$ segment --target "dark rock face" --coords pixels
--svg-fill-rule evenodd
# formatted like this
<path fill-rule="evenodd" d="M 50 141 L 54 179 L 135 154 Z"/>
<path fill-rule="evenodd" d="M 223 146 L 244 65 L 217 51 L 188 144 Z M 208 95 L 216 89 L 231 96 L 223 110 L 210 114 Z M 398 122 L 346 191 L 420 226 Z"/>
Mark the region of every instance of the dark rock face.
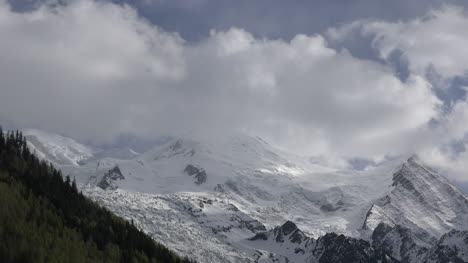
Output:
<path fill-rule="evenodd" d="M 207 181 L 207 176 L 206 171 L 202 168 L 198 168 L 195 166 L 191 164 L 189 164 L 185 167 L 184 172 L 186 173 L 190 176 L 193 176 L 196 180 L 195 179 L 195 184 L 199 185 Z"/>
<path fill-rule="evenodd" d="M 290 221 L 285 222 L 282 226 L 281 229 L 284 234 L 284 235 L 288 235 L 297 230 L 298 230 L 297 226 L 292 222 Z"/>
<path fill-rule="evenodd" d="M 117 189 L 117 187 L 114 182 L 117 180 L 121 180 L 125 179 L 119 167 L 115 165 L 115 167 L 107 171 L 97 185 L 99 187 L 105 190 L 113 190 Z"/>
<path fill-rule="evenodd" d="M 317 245 L 313 252 L 316 255 L 320 255 L 319 260 L 320 263 L 360 263 L 375 263 L 379 262 L 384 263 L 398 262 L 383 251 L 374 249 L 367 241 L 356 239 L 333 233 L 329 233 L 317 240 Z"/>
<path fill-rule="evenodd" d="M 297 260 L 301 258 L 301 262 L 340 263 L 395 263 L 400 262 L 393 258 L 387 253 L 382 250 L 374 248 L 369 242 L 359 239 L 357 239 L 331 233 L 325 235 L 316 240 L 307 236 L 291 221 L 288 221 L 281 226 L 267 232 L 258 233 L 248 240 L 259 242 L 269 242 L 267 246 L 272 247 L 278 246 L 281 250 L 290 251 L 289 254 L 285 254 L 273 255 L 274 262 L 292 262 L 293 259 Z"/>
<path fill-rule="evenodd" d="M 235 220 L 239 222 L 240 226 L 240 228 L 244 228 L 248 229 L 253 232 L 266 231 L 266 229 L 264 225 L 260 222 L 256 220 L 236 220 L 235 218 L 231 218 L 231 220 Z"/>
<path fill-rule="evenodd" d="M 189 164 L 185 167 L 184 172 L 191 176 L 198 173 L 200 171 L 199 168 L 198 168 L 193 165 Z"/>
<path fill-rule="evenodd" d="M 207 178 L 206 172 L 203 170 L 200 171 L 200 172 L 195 175 L 196 181 L 195 183 L 198 184 L 198 185 L 203 183 L 206 182 Z"/>
<path fill-rule="evenodd" d="M 413 156 L 400 166 L 393 175 L 392 189 L 383 197 L 375 201 L 368 212 L 362 228 L 373 231 L 372 238 L 373 246 L 384 251 L 400 261 L 413 263 L 430 262 L 423 259 L 438 241 L 440 236 L 454 228 L 465 229 L 468 218 L 468 200 L 464 194 L 455 187 L 445 178 L 425 165 L 417 157 Z"/>
<path fill-rule="evenodd" d="M 421 262 L 442 263 L 448 262 L 457 263 L 464 263 L 468 262 L 468 231 L 461 231 L 453 230 L 448 233 L 443 235 L 434 247 L 429 250 L 426 255 Z"/>
<path fill-rule="evenodd" d="M 248 239 L 252 241 L 257 240 L 268 240 L 271 236 L 275 243 L 283 243 L 287 240 L 291 241 L 290 242 L 298 245 L 304 242 L 311 241 L 313 240 L 308 237 L 291 221 L 288 221 L 281 226 L 279 226 L 268 232 L 262 232 L 258 233 L 253 237 Z M 261 230 L 266 231 L 265 227 L 263 225 L 259 227 L 261 228 L 256 228 L 256 230 Z"/>
<path fill-rule="evenodd" d="M 431 247 L 427 247 L 420 245 L 421 243 L 411 230 L 398 225 L 394 226 L 390 226 L 381 222 L 374 231 L 372 235 L 373 244 L 374 248 L 392 256 L 404 263 L 445 263 L 449 262 L 456 263 L 468 263 L 468 231 L 463 231 L 453 230 L 445 234 Z"/>
<path fill-rule="evenodd" d="M 403 262 L 416 262 L 427 252 L 427 248 L 423 246 L 419 245 L 417 237 L 412 233 L 410 229 L 397 225 L 392 227 L 384 223 L 380 223 L 374 230 L 372 237 L 373 246 L 391 255 L 399 260 Z"/>
<path fill-rule="evenodd" d="M 278 227 L 277 227 L 273 230 L 275 237 L 276 242 L 284 242 L 286 237 L 287 238 L 288 238 L 290 242 L 300 244 L 309 238 L 300 230 L 298 228 L 293 222 L 289 221 L 286 221 L 282 226 Z"/>

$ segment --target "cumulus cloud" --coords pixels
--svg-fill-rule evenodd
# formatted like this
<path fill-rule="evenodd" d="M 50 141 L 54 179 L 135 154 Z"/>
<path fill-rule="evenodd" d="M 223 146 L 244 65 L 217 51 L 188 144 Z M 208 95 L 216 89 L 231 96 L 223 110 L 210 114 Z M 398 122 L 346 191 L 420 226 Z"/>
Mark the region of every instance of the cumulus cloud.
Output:
<path fill-rule="evenodd" d="M 342 41 L 351 36 L 357 34 L 372 37 L 372 45 L 379 53 L 382 59 L 388 60 L 392 59 L 392 53 L 401 52 L 403 58 L 408 64 L 410 73 L 425 76 L 441 89 L 459 84 L 454 79 L 466 79 L 468 72 L 468 56 L 465 50 L 468 43 L 468 38 L 464 32 L 468 23 L 468 16 L 463 8 L 456 6 L 445 6 L 440 9 L 431 10 L 423 17 L 406 21 L 394 22 L 364 20 L 355 22 L 346 26 L 329 29 L 327 36 L 335 41 Z M 445 101 L 447 112 L 438 116 L 427 131 L 423 133 L 425 140 L 416 150 L 430 165 L 439 169 L 453 179 L 466 182 L 468 178 L 466 173 L 468 160 L 467 142 L 468 136 L 468 102 L 466 95 L 457 97 L 454 101 Z M 463 87 L 457 87 L 461 90 L 467 90 Z"/>
<path fill-rule="evenodd" d="M 420 152 L 419 156 L 428 164 L 432 167 L 440 171 L 448 177 L 456 182 L 462 182 L 466 183 L 467 181 L 468 157 L 468 152 L 464 151 L 457 153 L 447 149 L 434 147 Z M 463 147 L 468 147 L 465 143 Z"/>
<path fill-rule="evenodd" d="M 434 70 L 444 78 L 452 78 L 458 76 L 462 76 L 468 74 L 468 55 L 465 51 L 468 41 L 468 37 L 465 32 L 468 24 L 468 17 L 465 10 L 462 7 L 450 5 L 446 5 L 439 9 L 432 9 L 425 16 L 407 21 L 392 22 L 380 21 L 357 21 L 346 26 L 329 30 L 329 36 L 336 39 L 346 37 L 351 33 L 356 33 L 356 29 L 360 30 L 364 35 L 371 35 L 373 38 L 373 45 L 379 52 L 380 56 L 384 59 L 389 59 L 393 52 L 400 50 L 409 63 L 410 71 L 422 74 L 426 74 L 428 70 Z"/>
<path fill-rule="evenodd" d="M 468 182 L 467 172 L 468 164 L 468 127 L 466 124 L 468 121 L 468 99 L 465 97 L 453 105 L 451 112 L 441 117 L 437 126 L 431 132 L 431 137 L 424 146 L 419 149 L 419 154 L 423 160 L 435 168 L 441 171 L 452 179 L 461 182 Z"/>
<path fill-rule="evenodd" d="M 434 94 L 431 84 L 416 70 L 404 81 L 399 79 L 389 66 L 373 61 L 358 59 L 347 52 L 332 49 L 322 35 L 297 35 L 290 41 L 257 38 L 242 29 L 235 28 L 225 31 L 212 31 L 209 37 L 195 43 L 187 43 L 176 34 L 166 32 L 142 18 L 131 7 L 101 1 L 81 0 L 62 6 L 43 6 L 37 10 L 26 13 L 14 13 L 5 1 L 0 1 L 0 90 L 0 118 L 14 120 L 18 126 L 39 128 L 64 133 L 83 140 L 103 141 L 111 140 L 121 133 L 130 133 L 145 137 L 181 133 L 194 130 L 212 135 L 234 130 L 240 130 L 264 137 L 282 147 L 306 154 L 379 159 L 386 155 L 410 152 L 423 143 L 431 120 L 439 118 L 440 102 Z"/>
<path fill-rule="evenodd" d="M 148 98 L 168 83 L 183 78 L 185 61 L 183 57 L 182 40 L 176 35 L 163 32 L 139 18 L 135 11 L 127 6 L 118 6 L 102 2 L 78 1 L 66 6 L 43 6 L 38 10 L 28 13 L 14 13 L 6 2 L 0 1 L 0 33 L 2 37 L 0 44 L 1 60 L 0 64 L 1 86 L 0 111 L 3 118 L 15 120 L 18 125 L 45 128 L 73 135 L 79 138 L 94 138 L 99 140 L 113 137 L 127 128 L 128 123 L 127 116 L 138 109 L 140 105 L 149 103 Z"/>

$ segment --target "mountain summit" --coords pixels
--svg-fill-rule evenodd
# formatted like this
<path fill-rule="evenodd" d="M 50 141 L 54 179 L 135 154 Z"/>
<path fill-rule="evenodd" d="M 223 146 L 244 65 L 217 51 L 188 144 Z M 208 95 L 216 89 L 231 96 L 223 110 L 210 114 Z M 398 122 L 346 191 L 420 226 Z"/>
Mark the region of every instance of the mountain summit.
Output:
<path fill-rule="evenodd" d="M 184 255 L 189 255 L 201 262 L 338 262 L 350 257 L 357 258 L 355 262 L 371 262 L 375 261 L 419 263 L 428 258 L 464 258 L 461 254 L 455 257 L 451 251 L 457 251 L 459 245 L 447 245 L 448 240 L 459 240 L 468 226 L 468 201 L 464 194 L 415 156 L 401 163 L 396 169 L 387 165 L 361 172 L 341 170 L 277 149 L 260 138 L 238 134 L 214 140 L 192 137 L 174 138 L 163 145 L 157 145 L 148 151 L 127 159 L 95 154 L 82 163 L 67 162 L 59 165 L 66 173 L 75 176 L 85 194 L 117 214 L 134 222 L 157 241 Z M 58 156 L 65 147 L 43 148 L 54 149 L 54 154 L 43 154 L 43 158 Z M 38 140 L 42 145 L 51 145 L 47 140 L 54 137 L 41 136 Z M 451 230 L 457 233 L 446 237 Z M 165 233 L 159 232 L 161 228 L 167 229 Z"/>
<path fill-rule="evenodd" d="M 455 187 L 446 179 L 422 163 L 417 157 L 413 156 L 400 166 L 393 175 L 392 188 L 390 192 L 374 203 L 368 214 L 364 227 L 373 230 L 381 221 L 390 225 L 399 225 L 411 228 L 416 226 L 431 236 L 438 238 L 449 231 L 454 228 L 461 229 L 468 229 L 468 201 L 463 193 Z"/>
<path fill-rule="evenodd" d="M 468 229 L 468 201 L 463 193 L 453 186 L 443 177 L 428 167 L 417 157 L 413 156 L 400 166 L 393 175 L 392 190 L 374 203 L 367 214 L 363 227 L 373 231 L 372 238 L 376 246 L 384 248 L 396 258 L 406 262 L 416 262 L 428 249 L 434 245 L 442 235 L 454 229 L 463 230 Z"/>

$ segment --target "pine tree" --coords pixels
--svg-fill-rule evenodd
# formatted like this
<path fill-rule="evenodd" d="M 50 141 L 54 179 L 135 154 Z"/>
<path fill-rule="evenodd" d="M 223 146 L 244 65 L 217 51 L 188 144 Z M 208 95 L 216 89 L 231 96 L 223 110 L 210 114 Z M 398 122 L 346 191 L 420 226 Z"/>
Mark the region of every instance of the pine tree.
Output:
<path fill-rule="evenodd" d="M 72 188 L 74 192 L 78 192 L 76 181 L 75 177 L 74 176 L 72 183 Z"/>
<path fill-rule="evenodd" d="M 136 228 L 134 224 L 112 215 L 109 211 L 94 203 L 78 192 L 75 177 L 71 183 L 68 175 L 64 181 L 62 174 L 49 163 L 40 160 L 28 150 L 26 139 L 20 131 L 3 133 L 0 126 L 0 262 L 4 263 L 17 262 L 92 262 L 149 262 L 190 263 L 189 258 L 182 259 L 163 246 L 154 242 L 151 238 Z"/>
<path fill-rule="evenodd" d="M 4 147 L 5 142 L 4 139 L 4 135 L 3 130 L 1 125 L 0 128 L 0 151 L 2 151 Z"/>

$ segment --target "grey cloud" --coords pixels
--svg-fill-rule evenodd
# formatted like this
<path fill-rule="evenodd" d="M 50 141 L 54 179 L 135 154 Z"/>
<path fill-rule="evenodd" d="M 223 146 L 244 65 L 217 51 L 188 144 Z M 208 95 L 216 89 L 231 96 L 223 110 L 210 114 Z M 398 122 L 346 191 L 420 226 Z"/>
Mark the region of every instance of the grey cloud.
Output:
<path fill-rule="evenodd" d="M 386 154 L 412 150 L 412 142 L 426 126 L 428 122 L 438 116 L 440 103 L 431 91 L 431 85 L 420 76 L 411 74 L 403 83 L 388 66 L 376 62 L 359 59 L 346 52 L 332 49 L 321 35 L 297 35 L 290 41 L 259 38 L 244 30 L 233 28 L 226 31 L 212 31 L 209 37 L 196 43 L 186 42 L 176 34 L 168 33 L 140 18 L 135 10 L 130 7 L 86 0 L 80 0 L 64 6 L 50 7 L 45 6 L 33 12 L 21 13 L 12 12 L 6 2 L 0 5 L 0 32 L 7 40 L 0 43 L 2 96 L 0 100 L 1 117 L 14 119 L 19 126 L 47 129 L 67 134 L 80 139 L 100 141 L 112 140 L 122 133 L 149 138 L 193 130 L 212 135 L 232 130 L 241 130 L 265 137 L 290 150 L 310 154 L 370 158 L 380 158 Z"/>
<path fill-rule="evenodd" d="M 462 7 L 467 5 L 466 1 L 345 1 L 287 1 L 184 1 L 146 0 L 138 2 L 113 1 L 45 1 L 10 1 L 14 8 L 4 0 L 0 0 L 0 121 L 11 126 L 40 128 L 99 143 L 109 143 L 124 134 L 150 140 L 162 135 L 192 132 L 201 132 L 213 137 L 235 129 L 263 136 L 275 144 L 293 151 L 338 159 L 346 158 L 364 163 L 377 163 L 388 157 L 418 152 L 433 165 L 460 181 L 466 181 L 467 140 L 468 103 L 465 96 L 467 61 L 464 50 L 467 42 L 464 32 L 468 19 Z"/>
<path fill-rule="evenodd" d="M 449 5 L 444 5 L 439 9 L 431 9 L 423 16 L 406 21 L 391 22 L 380 20 L 359 20 L 343 27 L 333 28 L 328 30 L 328 36 L 332 39 L 344 40 L 356 34 L 367 35 L 371 37 L 373 48 L 379 52 L 379 56 L 385 60 L 390 59 L 395 52 L 402 51 L 404 60 L 405 58 L 408 62 L 409 71 L 423 75 L 436 73 L 436 77 L 447 78 L 452 78 L 467 75 L 468 61 L 467 57 L 463 51 L 468 39 L 466 38 L 464 33 L 468 20 L 465 9 L 461 6 Z"/>
<path fill-rule="evenodd" d="M 468 155 L 466 150 L 468 130 L 466 126 L 468 113 L 468 104 L 466 94 L 466 81 L 468 73 L 468 61 L 465 50 L 468 40 L 464 33 L 468 20 L 467 12 L 462 6 L 445 5 L 439 9 L 432 9 L 424 16 L 406 21 L 392 22 L 377 20 L 361 20 L 347 26 L 329 29 L 328 36 L 332 39 L 341 41 L 356 34 L 371 36 L 373 47 L 378 51 L 381 58 L 387 62 L 395 52 L 401 52 L 401 59 L 406 61 L 410 72 L 424 76 L 435 86 L 434 92 L 444 100 L 443 112 L 431 122 L 431 127 L 425 134 L 427 140 L 417 150 L 425 160 L 458 181 L 467 181 L 466 171 L 468 160 Z"/>

